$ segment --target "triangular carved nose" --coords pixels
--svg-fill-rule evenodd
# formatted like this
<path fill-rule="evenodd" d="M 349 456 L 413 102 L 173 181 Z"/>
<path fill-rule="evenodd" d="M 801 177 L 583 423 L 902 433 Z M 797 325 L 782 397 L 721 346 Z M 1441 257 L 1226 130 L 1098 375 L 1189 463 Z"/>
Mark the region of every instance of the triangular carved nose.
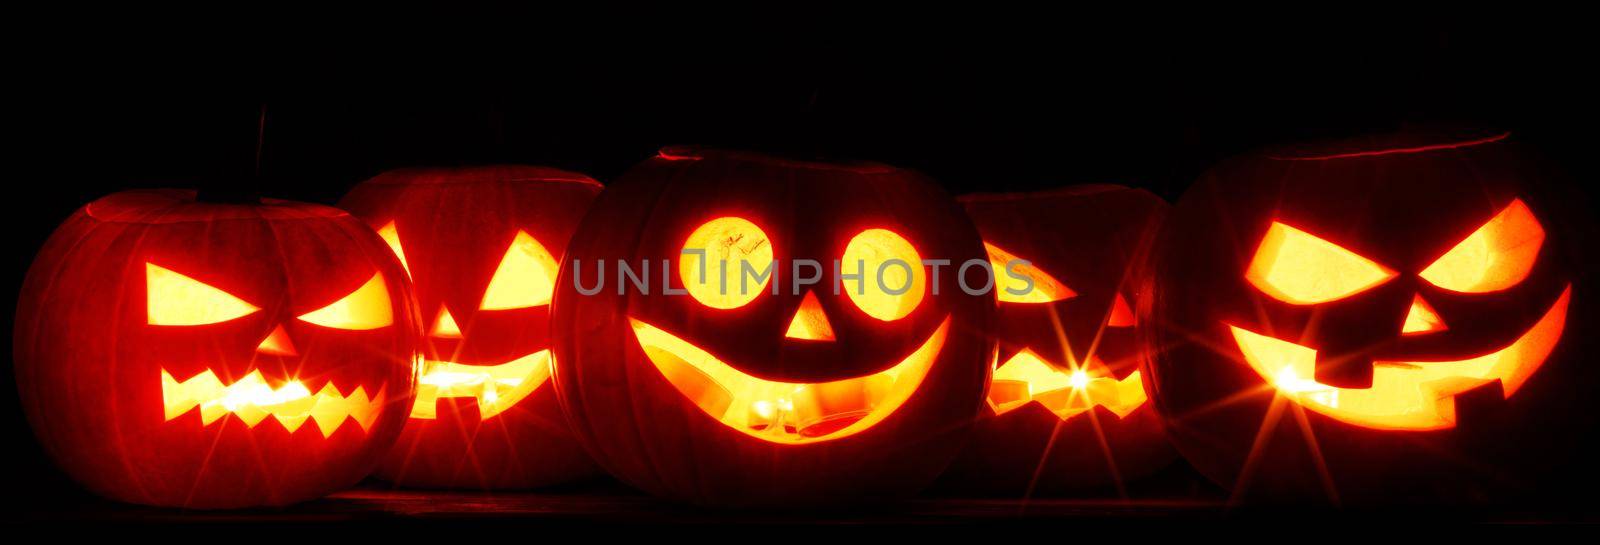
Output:
<path fill-rule="evenodd" d="M 831 326 L 819 301 L 813 292 L 808 291 L 796 313 L 792 319 L 786 334 L 786 338 L 816 341 L 834 341 L 835 337 Z"/>
<path fill-rule="evenodd" d="M 461 338 L 462 334 L 458 325 L 449 312 L 447 308 L 441 305 L 439 314 L 431 331 L 432 337 L 445 338 Z"/>
<path fill-rule="evenodd" d="M 279 325 L 257 346 L 257 352 L 266 354 L 282 356 L 295 356 L 297 353 L 286 331 L 282 325 Z"/>
<path fill-rule="evenodd" d="M 1402 335 L 1410 335 L 1441 331 L 1448 329 L 1443 320 L 1431 306 L 1418 294 L 1414 298 L 1411 306 L 1402 328 Z"/>
<path fill-rule="evenodd" d="M 1136 325 L 1136 319 L 1132 309 L 1122 294 L 1118 293 L 1115 297 L 1112 309 L 1108 317 L 1107 327 L 1131 327 Z"/>

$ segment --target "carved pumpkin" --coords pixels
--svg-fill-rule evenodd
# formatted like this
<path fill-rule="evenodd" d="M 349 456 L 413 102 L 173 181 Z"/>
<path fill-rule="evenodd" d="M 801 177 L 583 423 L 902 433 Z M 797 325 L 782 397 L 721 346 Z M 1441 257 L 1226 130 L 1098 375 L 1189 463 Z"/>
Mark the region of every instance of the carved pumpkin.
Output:
<path fill-rule="evenodd" d="M 1095 184 L 1037 193 L 968 195 L 960 199 L 982 235 L 1002 289 L 996 289 L 1000 312 L 991 334 L 999 341 L 999 364 L 990 381 L 987 409 L 964 455 L 952 466 L 944 481 L 959 490 L 1014 496 L 1094 489 L 1122 491 L 1122 482 L 1148 474 L 1169 464 L 1177 456 L 1165 440 L 1161 420 L 1151 404 L 1141 375 L 1133 302 L 1137 303 L 1146 253 L 1168 204 L 1146 191 Z M 1018 296 L 1005 288 L 1019 291 L 1030 282 L 1034 289 Z"/>
<path fill-rule="evenodd" d="M 24 408 L 43 446 L 69 475 L 100 495 L 127 502 L 197 508 L 279 505 L 314 498 L 353 484 L 369 472 L 398 436 L 412 392 L 417 331 L 403 271 L 376 234 L 344 212 L 326 206 L 271 200 L 252 205 L 195 202 L 194 192 L 168 190 L 118 192 L 83 207 L 54 232 L 30 268 L 20 300 L 15 341 L 17 378 Z"/>
<path fill-rule="evenodd" d="M 989 294 L 969 295 L 957 286 L 957 265 L 985 262 L 981 239 L 955 202 L 922 176 L 884 165 L 807 162 L 739 152 L 669 149 L 632 170 L 598 200 L 573 239 L 557 290 L 554 321 L 557 387 L 575 429 L 602 467 L 636 487 L 670 498 L 717 506 L 837 504 L 912 493 L 931 481 L 955 454 L 979 409 L 993 344 L 983 333 L 995 305 Z M 618 260 L 648 285 L 618 284 Z M 596 284 L 602 262 L 608 276 L 604 289 L 585 295 Z M 921 264 L 921 259 L 952 260 L 940 271 Z M 880 284 L 871 271 L 887 271 Z M 978 278 L 982 267 L 963 271 Z"/>
<path fill-rule="evenodd" d="M 1432 135 L 1411 134 L 1291 149 L 1243 158 L 1213 170 L 1181 199 L 1163 231 L 1155 292 L 1153 374 L 1157 403 L 1170 420 L 1173 442 L 1205 474 L 1242 496 L 1349 501 L 1415 501 L 1423 498 L 1486 499 L 1528 484 L 1541 468 L 1554 466 L 1570 428 L 1546 425 L 1552 414 L 1581 419 L 1572 363 L 1559 356 L 1568 308 L 1575 295 L 1558 214 L 1538 201 L 1541 172 L 1520 159 L 1505 135 Z"/>
<path fill-rule="evenodd" d="M 496 166 L 455 169 L 412 169 L 385 173 L 354 188 L 339 205 L 368 222 L 400 257 L 411 274 L 414 293 L 425 318 L 425 359 L 416 399 L 402 437 L 376 473 L 379 477 L 408 486 L 497 489 L 545 486 L 589 475 L 595 470 L 566 427 L 552 388 L 545 386 L 550 373 L 549 308 L 560 257 L 590 201 L 600 192 L 600 184 L 582 175 L 539 167 Z"/>

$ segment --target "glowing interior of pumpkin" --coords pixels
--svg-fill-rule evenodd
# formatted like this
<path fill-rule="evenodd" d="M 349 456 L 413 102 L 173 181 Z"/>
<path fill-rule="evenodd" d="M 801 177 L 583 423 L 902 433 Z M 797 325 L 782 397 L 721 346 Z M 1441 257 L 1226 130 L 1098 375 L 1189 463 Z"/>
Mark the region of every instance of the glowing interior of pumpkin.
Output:
<path fill-rule="evenodd" d="M 676 389 L 708 415 L 735 430 L 769 442 L 795 444 L 847 437 L 868 429 L 891 414 L 914 394 L 936 360 L 947 336 L 949 321 L 948 317 L 921 346 L 891 368 L 867 376 L 821 383 L 803 383 L 768 381 L 754 377 L 726 364 L 693 344 L 637 319 L 631 320 L 632 328 L 640 346 L 656 368 Z"/>
<path fill-rule="evenodd" d="M 398 259 L 409 276 L 410 273 L 409 265 L 398 234 L 398 230 L 396 222 L 392 221 L 377 230 L 379 235 L 391 249 Z"/>
<path fill-rule="evenodd" d="M 294 432 L 308 420 L 314 420 L 324 437 L 331 436 L 347 418 L 356 421 L 363 431 L 370 429 L 385 401 L 383 389 L 370 399 L 362 387 L 357 387 L 348 395 L 343 395 L 332 382 L 313 394 L 300 380 L 290 380 L 277 387 L 270 385 L 257 370 L 231 384 L 224 384 L 210 369 L 183 381 L 177 381 L 165 370 L 161 370 L 161 379 L 165 420 L 170 421 L 198 407 L 203 425 L 208 425 L 230 413 L 252 428 L 270 416 L 276 419 L 290 432 Z"/>
<path fill-rule="evenodd" d="M 868 315 L 883 321 L 897 320 L 910 314 L 922 302 L 926 289 L 926 274 L 919 254 L 911 243 L 893 231 L 875 228 L 862 231 L 850 240 L 840 261 L 841 288 L 855 305 Z"/>
<path fill-rule="evenodd" d="M 147 324 L 164 326 L 198 326 L 233 320 L 256 312 L 260 309 L 216 287 L 152 263 L 146 263 Z M 393 311 L 386 284 L 381 274 L 375 275 L 352 292 L 330 304 L 299 316 L 300 320 L 326 327 L 350 330 L 368 330 L 390 326 L 393 322 Z M 293 353 L 287 348 L 289 339 L 279 329 L 266 341 L 281 354 Z"/>
<path fill-rule="evenodd" d="M 1245 273 L 1245 278 L 1260 291 L 1281 301 L 1301 305 L 1325 303 L 1354 295 L 1392 279 L 1397 273 L 1347 249 L 1280 222 L 1273 222 L 1267 231 Z"/>
<path fill-rule="evenodd" d="M 817 341 L 831 341 L 835 339 L 833 330 L 814 292 L 807 292 L 789 325 L 786 331 L 786 338 Z"/>
<path fill-rule="evenodd" d="M 1545 234 L 1541 226 L 1525 203 L 1518 198 L 1421 272 L 1419 276 L 1435 285 L 1448 290 L 1469 293 L 1483 293 L 1504 290 L 1519 283 L 1527 277 L 1537 259 Z"/>
<path fill-rule="evenodd" d="M 1315 381 L 1316 349 L 1253 332 L 1234 326 L 1229 326 L 1245 360 L 1264 380 L 1301 405 L 1338 420 L 1370 428 L 1400 430 L 1427 430 L 1449 428 L 1455 426 L 1454 396 L 1490 382 L 1500 381 L 1505 397 L 1509 398 L 1544 362 L 1562 335 L 1571 290 L 1570 285 L 1537 323 L 1507 347 L 1479 357 L 1456 361 L 1375 361 L 1371 387 L 1360 389 L 1337 388 Z"/>
<path fill-rule="evenodd" d="M 557 262 L 543 245 L 525 231 L 519 229 L 487 286 L 480 310 L 503 310 L 546 305 L 550 302 L 559 268 Z"/>
<path fill-rule="evenodd" d="M 684 244 L 679 269 L 681 279 L 690 295 L 701 303 L 713 308 L 724 309 L 738 308 L 755 299 L 771 281 L 771 274 L 763 276 L 772 266 L 773 250 L 768 238 L 762 229 L 750 221 L 736 217 L 723 217 L 708 221 L 692 232 Z"/>
<path fill-rule="evenodd" d="M 1411 335 L 1441 331 L 1448 329 L 1442 318 L 1437 313 L 1419 294 L 1414 296 L 1413 301 L 1402 326 L 1402 334 Z"/>
<path fill-rule="evenodd" d="M 985 246 L 994 274 L 996 283 L 994 289 L 1001 303 L 1047 303 L 1075 297 L 1075 292 L 1040 269 L 1010 253 L 986 241 Z M 1126 303 L 1122 302 L 1122 307 L 1126 308 Z"/>
<path fill-rule="evenodd" d="M 446 361 L 429 360 L 424 362 L 410 418 L 437 419 L 437 400 L 441 398 L 475 398 L 481 419 L 488 419 L 510 408 L 533 392 L 550 377 L 550 353 L 547 348 L 500 365 L 469 365 Z"/>
<path fill-rule="evenodd" d="M 1004 414 L 1021 407 L 1031 401 L 1038 402 L 1063 420 L 1092 409 L 1096 405 L 1104 406 L 1119 417 L 1124 417 L 1147 401 L 1139 372 L 1135 371 L 1123 379 L 1116 379 L 1102 361 L 1092 356 L 1082 367 L 1068 371 L 1060 370 L 1050 365 L 1030 350 L 1024 349 L 998 367 L 993 373 L 988 400 L 996 414 Z"/>
<path fill-rule="evenodd" d="M 299 316 L 300 320 L 327 327 L 351 330 L 370 330 L 388 326 L 393 323 L 393 312 L 386 285 L 380 273 L 375 275 L 355 291 L 333 303 L 321 308 Z"/>
<path fill-rule="evenodd" d="M 256 312 L 258 308 L 225 291 L 172 270 L 150 263 L 146 263 L 147 323 L 151 325 L 174 326 L 188 326 L 203 325 L 228 321 Z"/>

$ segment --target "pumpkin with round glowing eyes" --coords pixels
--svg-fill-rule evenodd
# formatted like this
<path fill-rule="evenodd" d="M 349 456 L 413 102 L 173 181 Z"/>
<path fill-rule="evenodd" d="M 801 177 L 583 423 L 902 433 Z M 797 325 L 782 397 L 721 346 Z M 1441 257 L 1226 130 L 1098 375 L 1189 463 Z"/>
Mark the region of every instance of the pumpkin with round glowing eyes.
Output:
<path fill-rule="evenodd" d="M 1577 420 L 1585 419 L 1582 373 L 1562 351 L 1574 289 L 1559 209 L 1541 205 L 1538 196 L 1550 174 L 1522 157 L 1506 134 L 1427 135 L 1412 133 L 1246 156 L 1209 172 L 1174 208 L 1158 244 L 1151 344 L 1155 400 L 1168 419 L 1173 442 L 1197 468 L 1241 497 L 1370 502 L 1495 499 L 1538 480 L 1542 471 L 1559 465 Z"/>
<path fill-rule="evenodd" d="M 980 407 L 993 343 L 984 334 L 995 305 L 987 291 L 973 296 L 956 284 L 959 275 L 976 292 L 987 282 L 983 270 L 984 251 L 976 231 L 955 202 L 924 177 L 881 164 L 799 161 L 741 152 L 671 148 L 633 169 L 601 196 L 572 240 L 556 293 L 554 327 L 557 389 L 576 430 L 600 465 L 622 480 L 657 495 L 705 505 L 728 506 L 839 504 L 912 493 L 931 481 L 954 456 Z"/>
<path fill-rule="evenodd" d="M 1142 380 L 1133 309 L 1141 294 L 1145 255 L 1168 204 L 1146 191 L 1108 185 L 1090 185 L 1036 193 L 967 195 L 959 199 L 982 235 L 998 279 L 999 316 L 991 333 L 999 342 L 999 358 L 989 386 L 987 409 L 965 451 L 941 481 L 956 490 L 1011 496 L 1100 490 L 1121 492 L 1123 483 L 1163 468 L 1176 458 Z"/>
<path fill-rule="evenodd" d="M 409 169 L 385 173 L 354 188 L 339 204 L 374 227 L 409 271 L 426 332 L 423 368 L 410 418 L 396 446 L 375 474 L 384 479 L 407 486 L 500 489 L 545 486 L 588 476 L 596 470 L 568 431 L 552 388 L 545 386 L 550 373 L 549 308 L 560 257 L 590 201 L 600 192 L 600 184 L 583 175 L 547 168 L 520 166 L 487 166 L 451 169 Z"/>
<path fill-rule="evenodd" d="M 15 338 L 17 380 L 26 414 L 47 452 L 69 475 L 97 493 L 118 500 L 151 505 L 218 508 L 285 504 L 314 498 L 353 484 L 369 472 L 398 436 L 413 392 L 415 347 L 419 338 L 404 271 L 376 234 L 344 212 L 326 206 L 271 200 L 253 204 L 197 203 L 193 191 L 145 190 L 113 194 L 83 207 L 55 231 L 30 268 L 20 299 Z"/>

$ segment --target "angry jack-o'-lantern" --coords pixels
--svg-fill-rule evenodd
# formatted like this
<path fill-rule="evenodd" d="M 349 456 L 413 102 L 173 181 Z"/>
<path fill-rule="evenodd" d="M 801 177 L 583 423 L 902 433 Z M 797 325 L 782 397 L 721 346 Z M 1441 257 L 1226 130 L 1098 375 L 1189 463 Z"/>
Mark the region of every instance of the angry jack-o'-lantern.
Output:
<path fill-rule="evenodd" d="M 988 408 L 968 447 L 942 480 L 957 490 L 1013 496 L 1087 490 L 1122 491 L 1123 482 L 1159 470 L 1175 458 L 1142 381 L 1132 303 L 1137 301 L 1146 253 L 1168 204 L 1146 191 L 1097 184 L 1037 193 L 968 195 L 960 199 L 982 235 L 1002 288 L 995 290 L 1000 310 L 992 334 L 999 340 L 999 359 L 988 392 Z M 1015 296 L 1029 284 L 1034 288 Z"/>
<path fill-rule="evenodd" d="M 1243 158 L 1215 169 L 1185 195 L 1166 224 L 1157 253 L 1152 371 L 1157 403 L 1168 418 L 1174 443 L 1198 468 L 1241 498 L 1284 497 L 1358 502 L 1487 499 L 1528 485 L 1541 469 L 1556 466 L 1570 424 L 1549 425 L 1551 418 L 1582 419 L 1571 363 L 1560 357 L 1569 305 L 1577 295 L 1565 257 L 1561 218 L 1538 201 L 1541 173 L 1519 157 L 1505 134 L 1429 135 L 1417 134 L 1305 147 Z"/>
<path fill-rule="evenodd" d="M 339 204 L 375 228 L 409 270 L 426 332 L 423 370 L 414 407 L 398 444 L 376 473 L 379 477 L 407 486 L 500 489 L 550 485 L 590 474 L 594 469 L 566 427 L 552 389 L 545 385 L 549 376 L 548 312 L 559 260 L 590 201 L 601 191 L 598 183 L 582 175 L 546 168 L 518 166 L 488 166 L 456 169 L 409 169 L 383 174 L 356 187 Z"/>
<path fill-rule="evenodd" d="M 417 333 L 403 270 L 378 237 L 349 214 L 325 206 L 269 200 L 256 204 L 197 203 L 192 191 L 148 190 L 111 194 L 80 209 L 52 235 L 28 272 L 19 305 L 15 342 L 17 378 L 24 408 L 45 449 L 72 477 L 98 493 L 117 500 L 155 505 L 212 508 L 283 504 L 314 498 L 354 483 L 370 471 L 398 435 L 412 394 Z"/>
<path fill-rule="evenodd" d="M 557 286 L 554 323 L 557 387 L 575 429 L 602 466 L 626 482 L 658 495 L 706 505 L 737 506 L 848 503 L 914 492 L 935 477 L 957 451 L 979 409 L 993 345 L 983 334 L 995 306 L 990 293 L 970 294 L 956 285 L 964 262 L 985 263 L 981 240 L 956 203 L 929 181 L 910 172 L 878 164 L 808 162 L 740 152 L 670 149 L 635 168 L 601 196 L 574 237 Z M 965 268 L 975 291 L 988 279 L 982 267 Z M 922 260 L 949 260 L 938 270 Z"/>

